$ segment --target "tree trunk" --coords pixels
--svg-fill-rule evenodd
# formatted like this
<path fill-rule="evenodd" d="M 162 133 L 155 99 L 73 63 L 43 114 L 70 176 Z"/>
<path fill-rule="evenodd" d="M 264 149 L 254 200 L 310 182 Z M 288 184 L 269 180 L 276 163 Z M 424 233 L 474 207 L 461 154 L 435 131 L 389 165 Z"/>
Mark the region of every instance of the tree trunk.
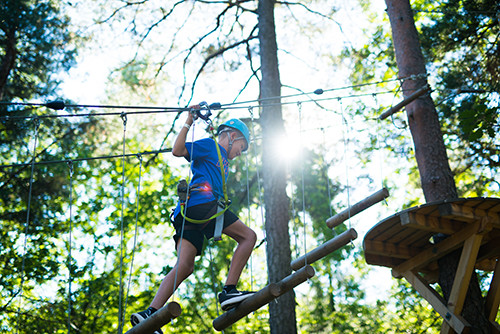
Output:
<path fill-rule="evenodd" d="M 427 202 L 457 198 L 457 192 L 452 173 L 450 168 L 438 117 L 435 107 L 430 95 L 426 95 L 417 99 L 406 106 L 407 117 L 414 144 L 415 154 L 420 175 L 422 189 Z M 400 78 L 407 78 L 413 75 L 415 79 L 404 79 L 402 86 L 405 98 L 427 84 L 425 64 L 418 37 L 409 0 L 386 0 L 387 10 L 391 25 L 397 64 Z M 462 315 L 473 327 L 473 333 L 489 333 L 477 277 L 473 273 Z M 439 283 L 443 291 L 445 299 L 448 300 L 459 259 L 460 253 L 455 253 L 440 259 L 439 264 Z"/>
<path fill-rule="evenodd" d="M 5 44 L 4 48 L 5 54 L 1 60 L 0 67 L 0 100 L 2 99 L 4 94 L 9 75 L 15 64 L 17 54 L 16 43 L 15 31 L 11 30 L 6 33 Z"/>
<path fill-rule="evenodd" d="M 277 48 L 274 15 L 275 0 L 260 0 L 258 5 L 260 54 L 262 79 L 260 85 L 260 98 L 265 99 L 261 103 L 262 110 L 260 117 L 263 135 L 263 176 L 264 182 L 265 224 L 267 241 L 266 246 L 269 281 L 274 284 L 291 273 L 291 256 L 288 224 L 289 220 L 289 202 L 286 192 L 286 175 L 284 162 L 276 159 L 274 148 L 274 137 L 284 134 L 284 126 L 280 102 L 281 88 L 278 65 Z M 269 305 L 271 333 L 278 333 L 291 334 L 296 333 L 295 296 L 293 290 L 278 298 L 277 302 L 273 301 Z M 274 99 L 267 99 L 271 97 L 277 97 Z"/>

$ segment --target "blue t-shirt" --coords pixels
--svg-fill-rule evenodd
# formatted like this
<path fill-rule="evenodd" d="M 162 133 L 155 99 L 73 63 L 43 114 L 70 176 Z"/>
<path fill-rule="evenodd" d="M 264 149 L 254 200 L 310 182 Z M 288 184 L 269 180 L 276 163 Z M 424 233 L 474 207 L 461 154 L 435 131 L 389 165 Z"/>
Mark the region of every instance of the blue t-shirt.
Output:
<path fill-rule="evenodd" d="M 190 186 L 189 197 L 187 201 L 187 206 L 190 207 L 195 205 L 207 203 L 219 199 L 224 198 L 222 178 L 219 159 L 214 139 L 206 138 L 193 142 L 188 142 L 185 144 L 188 154 L 187 160 L 191 162 L 192 177 L 189 186 Z M 225 149 L 219 145 L 220 150 L 225 173 L 226 182 L 227 182 L 229 165 L 227 158 L 227 153 Z M 180 213 L 180 203 L 178 203 L 174 213 L 174 218 Z"/>

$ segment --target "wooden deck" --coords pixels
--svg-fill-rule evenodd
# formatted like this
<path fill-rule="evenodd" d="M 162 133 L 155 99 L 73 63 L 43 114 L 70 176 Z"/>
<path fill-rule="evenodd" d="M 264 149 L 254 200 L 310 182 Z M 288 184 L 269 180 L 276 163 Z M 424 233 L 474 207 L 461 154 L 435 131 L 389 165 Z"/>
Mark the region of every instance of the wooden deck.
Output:
<path fill-rule="evenodd" d="M 390 267 L 395 278 L 405 277 L 420 294 L 445 318 L 442 333 L 466 332 L 469 325 L 460 316 L 470 278 L 474 268 L 486 271 L 493 271 L 494 275 L 486 301 L 487 315 L 495 331 L 500 329 L 495 320 L 500 301 L 500 198 L 467 198 L 429 203 L 402 211 L 381 221 L 366 233 L 363 244 L 367 264 Z M 437 260 L 457 249 L 463 250 L 449 302 L 445 303 L 430 285 L 437 280 L 438 270 Z M 450 235 L 447 239 L 437 244 L 433 243 L 433 236 L 439 233 Z"/>

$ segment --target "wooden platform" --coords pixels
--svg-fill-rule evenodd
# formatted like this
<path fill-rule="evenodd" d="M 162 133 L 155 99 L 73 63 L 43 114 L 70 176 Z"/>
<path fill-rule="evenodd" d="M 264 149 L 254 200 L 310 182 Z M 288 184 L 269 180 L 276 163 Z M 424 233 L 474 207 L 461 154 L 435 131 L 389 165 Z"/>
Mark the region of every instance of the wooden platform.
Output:
<path fill-rule="evenodd" d="M 474 268 L 486 271 L 494 271 L 494 277 L 489 289 L 486 304 L 488 316 L 495 330 L 500 327 L 494 322 L 500 302 L 500 198 L 467 198 L 429 203 L 402 211 L 378 223 L 364 237 L 363 246 L 367 263 L 392 268 L 393 277 L 405 277 L 412 285 L 445 319 L 442 333 L 466 332 L 469 325 L 460 315 L 469 281 Z M 456 249 L 462 249 L 462 254 L 449 301 L 446 304 L 429 284 L 435 282 L 438 276 L 437 260 Z M 447 239 L 437 244 L 433 243 L 432 236 L 438 233 L 450 235 Z"/>

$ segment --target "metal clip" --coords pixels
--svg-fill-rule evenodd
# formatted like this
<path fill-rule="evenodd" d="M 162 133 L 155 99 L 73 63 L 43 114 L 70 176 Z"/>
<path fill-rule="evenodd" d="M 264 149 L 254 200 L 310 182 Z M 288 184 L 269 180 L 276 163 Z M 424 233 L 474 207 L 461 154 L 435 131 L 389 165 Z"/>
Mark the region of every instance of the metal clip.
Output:
<path fill-rule="evenodd" d="M 185 179 L 181 179 L 178 183 L 177 188 L 177 194 L 181 202 L 186 202 L 187 198 L 188 185 L 186 180 Z"/>

